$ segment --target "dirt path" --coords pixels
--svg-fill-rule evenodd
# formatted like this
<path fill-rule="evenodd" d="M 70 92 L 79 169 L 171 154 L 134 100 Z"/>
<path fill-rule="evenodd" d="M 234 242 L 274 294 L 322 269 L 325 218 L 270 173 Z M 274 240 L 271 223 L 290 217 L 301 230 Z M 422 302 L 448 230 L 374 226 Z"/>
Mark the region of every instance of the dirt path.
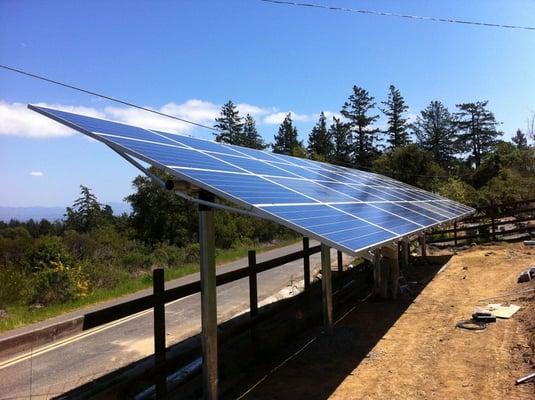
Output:
<path fill-rule="evenodd" d="M 470 317 L 475 307 L 480 299 L 497 295 L 501 292 L 535 287 L 535 281 L 517 285 L 516 279 L 520 271 L 535 263 L 535 249 L 529 249 L 520 244 L 472 247 L 451 258 L 447 269 L 435 277 L 414 301 L 409 297 L 402 298 L 398 302 L 364 303 L 338 324 L 333 337 L 329 338 L 321 336 L 303 352 L 272 374 L 245 398 L 252 399 L 504 399 L 535 399 L 535 383 L 515 386 L 516 379 L 533 371 L 535 367 L 535 294 L 513 300 L 523 308 L 509 320 L 499 320 L 481 332 L 464 331 L 455 327 L 456 322 Z"/>

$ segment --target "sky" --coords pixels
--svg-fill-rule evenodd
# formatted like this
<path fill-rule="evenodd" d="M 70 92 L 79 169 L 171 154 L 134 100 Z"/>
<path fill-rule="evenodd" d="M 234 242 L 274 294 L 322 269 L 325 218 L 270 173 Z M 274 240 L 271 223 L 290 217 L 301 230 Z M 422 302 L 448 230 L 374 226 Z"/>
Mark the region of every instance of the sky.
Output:
<path fill-rule="evenodd" d="M 408 115 L 413 119 L 431 100 L 440 100 L 453 111 L 458 103 L 487 99 L 507 139 L 524 124 L 535 106 L 535 32 L 422 21 L 270 4 L 254 0 L 129 1 L 127 7 L 124 2 L 96 0 L 92 2 L 0 0 L 0 64 L 8 65 L 205 124 L 212 125 L 221 105 L 230 99 L 239 106 L 240 114 L 250 113 L 257 121 L 258 129 L 267 142 L 271 142 L 285 114 L 291 111 L 301 138 L 305 140 L 321 111 L 336 116 L 354 85 L 365 87 L 378 102 L 385 100 L 390 83 L 399 88 L 410 108 Z M 29 102 L 149 127 L 211 139 L 211 132 L 78 92 L 56 86 L 0 69 L 0 206 L 69 206 L 79 194 L 79 185 L 90 186 L 101 202 L 118 202 L 132 192 L 131 181 L 139 172 L 106 147 L 25 108 Z M 354 0 L 313 0 L 317 3 L 380 11 L 518 25 L 535 25 L 535 2 L 530 0 L 455 0 L 441 1 L 407 0 L 362 1 Z"/>

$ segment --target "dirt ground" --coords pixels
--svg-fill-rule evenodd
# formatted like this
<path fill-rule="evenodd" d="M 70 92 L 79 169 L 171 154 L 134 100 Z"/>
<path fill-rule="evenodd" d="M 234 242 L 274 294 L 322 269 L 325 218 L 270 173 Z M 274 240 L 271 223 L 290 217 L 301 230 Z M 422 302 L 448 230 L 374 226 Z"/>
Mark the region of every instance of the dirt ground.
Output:
<path fill-rule="evenodd" d="M 521 296 L 485 301 L 480 300 L 508 292 L 535 287 L 535 281 L 519 284 L 515 281 L 520 272 L 535 263 L 535 250 L 518 243 L 477 246 L 459 252 L 451 258 L 446 269 L 437 274 L 441 264 L 413 266 L 407 273 L 408 278 L 426 283 L 419 294 L 406 295 L 394 302 L 363 302 L 337 323 L 334 335 L 330 337 L 313 332 L 290 345 L 278 362 L 262 364 L 245 381 L 239 392 L 228 393 L 229 398 L 236 398 L 254 383 L 263 380 L 243 397 L 247 399 L 487 399 L 535 399 L 535 382 L 515 386 L 515 380 L 535 370 L 535 292 L 529 292 Z M 511 319 L 498 321 L 482 331 L 467 331 L 454 327 L 459 320 L 470 318 L 475 306 L 509 301 L 522 307 Z M 307 348 L 280 366 L 281 361 L 310 341 Z"/>

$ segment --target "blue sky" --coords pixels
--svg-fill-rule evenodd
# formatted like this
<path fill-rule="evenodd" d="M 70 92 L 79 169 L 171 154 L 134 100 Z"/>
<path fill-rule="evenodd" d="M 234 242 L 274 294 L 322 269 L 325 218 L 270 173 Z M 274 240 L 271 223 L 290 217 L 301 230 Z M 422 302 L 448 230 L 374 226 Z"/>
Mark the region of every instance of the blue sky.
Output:
<path fill-rule="evenodd" d="M 432 100 L 441 100 L 451 109 L 459 102 L 488 100 L 507 138 L 518 128 L 523 128 L 530 111 L 535 109 L 535 32 L 437 23 L 267 4 L 253 0 L 130 2 L 93 1 L 89 2 L 55 1 L 0 1 L 0 62 L 204 123 L 210 124 L 220 105 L 230 99 L 255 116 L 260 132 L 270 142 L 283 114 L 292 110 L 301 136 L 305 139 L 319 111 L 338 112 L 355 84 L 366 88 L 379 101 L 384 100 L 389 84 L 399 87 L 414 116 Z M 91 187 L 102 202 L 119 201 L 131 191 L 131 182 L 137 171 L 104 146 L 72 132 L 45 118 L 25 110 L 26 103 L 41 103 L 114 119 L 209 138 L 209 132 L 185 126 L 86 95 L 0 70 L 0 205 L 11 206 L 47 205 L 70 205 L 78 193 L 80 183 Z M 521 25 L 535 25 L 535 2 L 515 0 L 432 1 L 416 0 L 397 1 L 315 0 L 319 3 L 402 13 Z"/>

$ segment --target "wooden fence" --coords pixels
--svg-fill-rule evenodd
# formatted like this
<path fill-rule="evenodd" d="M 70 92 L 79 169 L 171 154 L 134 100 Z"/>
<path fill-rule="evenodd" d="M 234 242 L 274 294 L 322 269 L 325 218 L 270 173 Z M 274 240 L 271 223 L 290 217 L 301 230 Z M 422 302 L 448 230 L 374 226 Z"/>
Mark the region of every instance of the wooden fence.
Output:
<path fill-rule="evenodd" d="M 426 239 L 427 243 L 447 243 L 454 242 L 454 245 L 467 240 L 494 240 L 516 234 L 535 232 L 535 199 L 494 205 L 483 207 L 477 209 L 474 215 L 463 220 L 455 222 L 451 228 L 439 230 L 435 230 L 426 234 Z M 511 229 L 504 229 L 508 227 L 513 226 Z"/>

